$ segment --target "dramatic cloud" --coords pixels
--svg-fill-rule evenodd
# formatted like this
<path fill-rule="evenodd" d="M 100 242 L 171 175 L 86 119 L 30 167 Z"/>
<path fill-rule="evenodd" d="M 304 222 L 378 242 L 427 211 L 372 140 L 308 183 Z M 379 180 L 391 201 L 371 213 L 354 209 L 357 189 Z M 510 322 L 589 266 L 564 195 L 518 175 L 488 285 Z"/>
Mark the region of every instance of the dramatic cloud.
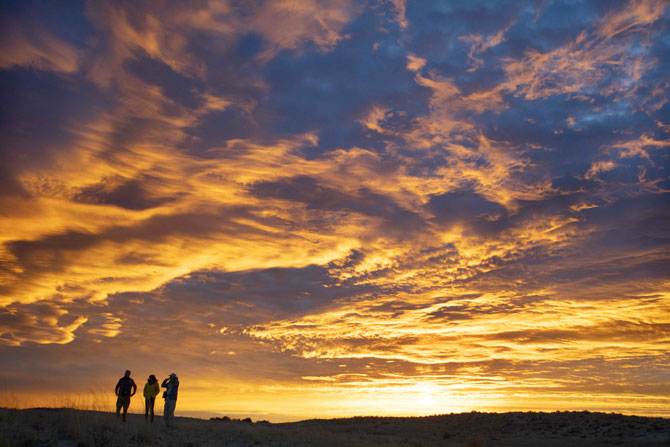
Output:
<path fill-rule="evenodd" d="M 359 414 L 421 414 L 478 409 L 587 409 L 669 415 L 670 261 L 668 152 L 670 148 L 669 9 L 663 0 L 596 2 L 486 2 L 324 1 L 166 2 L 85 2 L 77 7 L 25 2 L 2 4 L 0 41 L 0 359 L 7 365 L 0 379 L 26 405 L 53 404 L 55 386 L 93 398 L 100 389 L 109 389 L 127 367 L 136 375 L 178 373 L 184 385 L 181 408 L 189 411 L 257 415 L 278 419 Z"/>

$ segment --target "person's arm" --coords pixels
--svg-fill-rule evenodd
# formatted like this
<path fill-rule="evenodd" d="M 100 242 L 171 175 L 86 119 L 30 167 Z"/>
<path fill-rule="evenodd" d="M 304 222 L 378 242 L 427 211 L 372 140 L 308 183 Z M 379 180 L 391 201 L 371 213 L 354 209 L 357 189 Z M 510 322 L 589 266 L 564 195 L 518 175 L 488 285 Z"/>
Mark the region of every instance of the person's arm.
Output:
<path fill-rule="evenodd" d="M 166 379 L 164 379 L 161 385 L 162 386 L 160 387 L 167 388 L 167 384 L 169 380 L 167 377 Z"/>
<path fill-rule="evenodd" d="M 132 391 L 131 396 L 134 396 L 136 394 L 137 390 L 137 386 L 135 382 L 131 378 L 132 384 Z"/>
<path fill-rule="evenodd" d="M 117 384 L 115 388 L 115 395 L 118 396 L 120 385 L 120 379 L 118 383 L 117 381 Z"/>

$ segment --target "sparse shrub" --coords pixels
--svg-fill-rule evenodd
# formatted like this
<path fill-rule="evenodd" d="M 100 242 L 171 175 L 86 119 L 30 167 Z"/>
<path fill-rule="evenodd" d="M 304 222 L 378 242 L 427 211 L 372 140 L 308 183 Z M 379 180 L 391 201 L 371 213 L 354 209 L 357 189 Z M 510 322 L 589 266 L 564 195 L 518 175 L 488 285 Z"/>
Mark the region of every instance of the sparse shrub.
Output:
<path fill-rule="evenodd" d="M 42 420 L 41 419 L 37 419 L 37 420 L 32 421 L 31 426 L 35 431 L 40 431 L 44 429 L 44 424 Z"/>
<path fill-rule="evenodd" d="M 89 437 L 92 442 L 92 447 L 106 447 L 111 445 L 113 438 L 113 432 L 111 428 L 107 425 L 99 424 L 95 424 L 88 429 L 88 433 Z"/>
<path fill-rule="evenodd" d="M 211 416 L 210 421 L 217 421 L 230 422 L 231 420 L 228 416 L 225 416 L 221 417 L 212 417 Z"/>
<path fill-rule="evenodd" d="M 26 447 L 57 447 L 57 443 L 49 439 L 26 439 L 23 443 L 22 445 Z"/>
<path fill-rule="evenodd" d="M 150 444 L 153 442 L 153 438 L 154 434 L 151 426 L 143 424 L 138 427 L 137 435 L 135 435 L 135 439 L 138 445 Z"/>
<path fill-rule="evenodd" d="M 248 417 L 244 419 L 243 418 L 241 422 L 249 423 L 253 423 L 252 419 Z"/>
<path fill-rule="evenodd" d="M 152 434 L 146 428 L 140 427 L 137 433 L 131 438 L 131 442 L 135 443 L 138 446 L 149 445 L 152 441 Z"/>
<path fill-rule="evenodd" d="M 70 437 L 71 430 L 71 426 L 70 421 L 67 420 L 63 414 L 59 413 L 53 415 L 53 424 L 55 428 L 57 434 L 60 439 L 64 439 Z"/>

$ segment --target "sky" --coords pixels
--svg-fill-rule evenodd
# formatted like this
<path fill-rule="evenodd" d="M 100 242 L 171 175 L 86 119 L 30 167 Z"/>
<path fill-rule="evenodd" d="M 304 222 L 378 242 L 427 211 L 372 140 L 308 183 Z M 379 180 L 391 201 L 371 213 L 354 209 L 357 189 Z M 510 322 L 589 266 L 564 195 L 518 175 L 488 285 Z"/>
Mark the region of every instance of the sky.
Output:
<path fill-rule="evenodd" d="M 141 388 L 150 373 L 162 379 L 174 371 L 181 379 L 177 415 L 241 415 L 274 421 L 359 415 L 421 415 L 468 411 L 583 410 L 670 416 L 670 77 L 670 8 L 664 0 L 410 1 L 401 0 L 53 1 L 6 1 L 0 4 L 0 361 L 0 404 L 21 406 L 114 405 L 113 387 L 128 368 Z M 144 402 L 137 395 L 130 411 L 142 412 Z"/>

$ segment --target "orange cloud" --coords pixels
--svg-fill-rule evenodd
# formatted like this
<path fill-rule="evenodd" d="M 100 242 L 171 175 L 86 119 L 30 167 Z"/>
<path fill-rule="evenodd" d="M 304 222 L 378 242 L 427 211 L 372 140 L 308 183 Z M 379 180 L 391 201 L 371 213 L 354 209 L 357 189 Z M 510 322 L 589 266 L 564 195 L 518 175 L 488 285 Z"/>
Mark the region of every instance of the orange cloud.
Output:
<path fill-rule="evenodd" d="M 623 81 L 618 84 L 613 84 L 601 93 L 606 95 L 629 91 L 644 72 L 648 71 L 656 62 L 641 55 L 632 56 L 630 51 L 635 42 L 630 37 L 641 32 L 643 25 L 649 25 L 659 20 L 665 9 L 664 2 L 656 0 L 631 0 L 623 11 L 610 13 L 602 19 L 599 26 L 592 32 L 584 31 L 573 41 L 566 45 L 547 52 L 534 50 L 527 52 L 523 59 L 504 59 L 502 64 L 508 78 L 504 88 L 529 100 L 542 98 L 557 94 L 578 94 L 591 91 L 598 86 L 610 70 L 615 70 L 623 75 Z"/>
<path fill-rule="evenodd" d="M 206 68 L 205 62 L 188 48 L 188 41 L 193 33 L 202 32 L 210 33 L 221 47 L 212 50 L 223 53 L 235 44 L 236 35 L 252 32 L 259 34 L 265 39 L 264 49 L 258 56 L 259 60 L 266 62 L 283 50 L 294 50 L 300 52 L 306 45 L 313 44 L 322 51 L 330 51 L 343 37 L 341 30 L 358 12 L 358 8 L 349 0 L 326 2 L 315 0 L 295 2 L 290 0 L 234 8 L 222 2 L 208 2 L 195 8 L 182 5 L 146 10 L 130 5 L 124 8 L 103 2 L 89 5 L 87 14 L 99 28 L 109 32 L 101 46 L 101 52 L 90 72 L 91 78 L 97 82 L 106 85 L 125 59 L 133 59 L 135 50 L 143 50 L 150 56 L 163 62 L 179 73 L 200 77 L 205 76 Z"/>
<path fill-rule="evenodd" d="M 402 30 L 408 26 L 409 22 L 406 16 L 406 0 L 390 0 L 393 5 L 393 11 L 396 15 L 396 19 Z"/>
<path fill-rule="evenodd" d="M 33 68 L 38 70 L 51 71 L 63 73 L 75 73 L 79 68 L 79 62 L 83 52 L 79 49 L 52 34 L 41 25 L 34 25 L 29 27 L 22 23 L 13 22 L 3 24 L 4 29 L 0 38 L 0 69 L 7 69 L 17 66 Z"/>
<path fill-rule="evenodd" d="M 471 44 L 470 50 L 468 56 L 471 66 L 467 71 L 475 71 L 485 65 L 483 59 L 477 57 L 474 55 L 486 52 L 490 48 L 494 47 L 505 41 L 505 35 L 510 28 L 516 23 L 512 22 L 505 27 L 493 35 L 485 36 L 480 34 L 476 34 L 461 36 L 460 39 Z"/>
<path fill-rule="evenodd" d="M 42 305 L 37 313 L 33 314 L 24 312 L 20 310 L 3 307 L 0 311 L 0 344 L 15 346 L 28 342 L 43 344 L 66 344 L 76 339 L 74 334 L 88 319 L 83 316 L 70 316 L 66 310 L 48 305 Z"/>
<path fill-rule="evenodd" d="M 351 0 L 340 0 L 333 2 L 325 2 L 317 0 L 301 1 L 284 0 L 277 2 L 270 2 L 259 11 L 247 24 L 248 29 L 258 32 L 271 44 L 261 55 L 261 60 L 267 60 L 283 49 L 300 50 L 308 42 L 313 42 L 320 50 L 329 51 L 342 39 L 347 37 L 341 34 L 342 28 L 358 13 L 357 8 Z"/>
<path fill-rule="evenodd" d="M 425 59 L 412 54 L 407 55 L 407 69 L 413 71 L 418 71 L 422 69 L 425 65 L 427 61 Z"/>

